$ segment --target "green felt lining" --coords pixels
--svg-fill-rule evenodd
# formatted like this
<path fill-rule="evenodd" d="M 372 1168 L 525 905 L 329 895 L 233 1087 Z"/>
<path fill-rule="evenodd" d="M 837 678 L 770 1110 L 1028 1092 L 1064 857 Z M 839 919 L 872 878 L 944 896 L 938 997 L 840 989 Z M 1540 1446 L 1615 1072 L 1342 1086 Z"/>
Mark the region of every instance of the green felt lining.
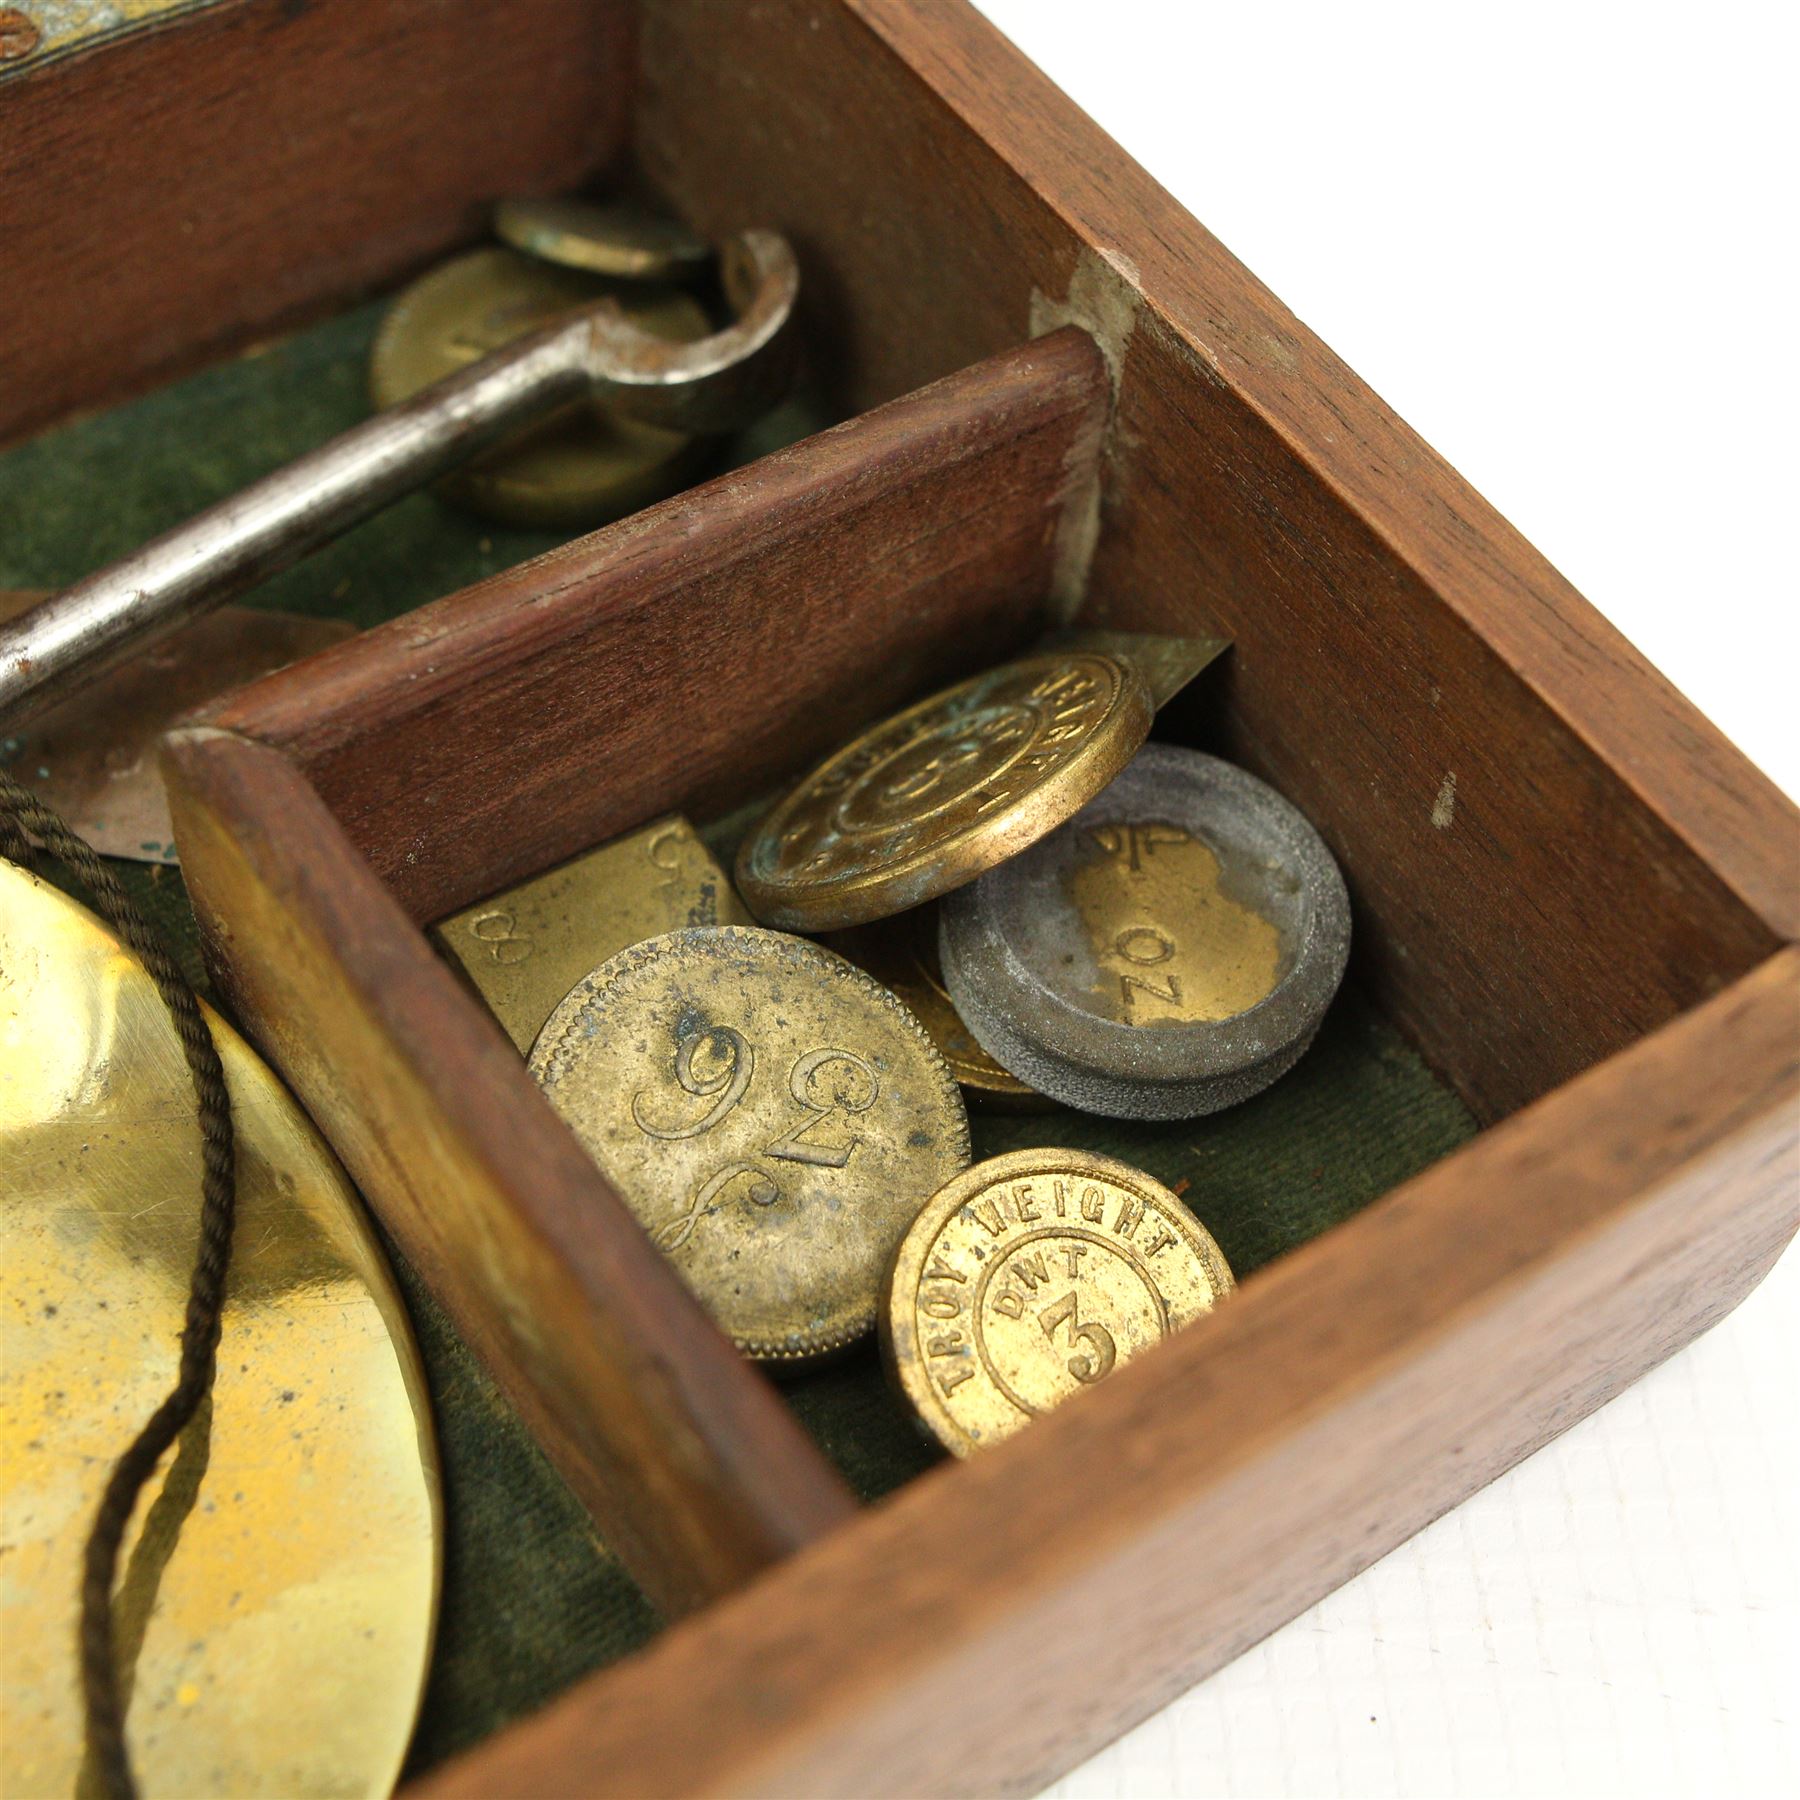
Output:
<path fill-rule="evenodd" d="M 410 1766 L 417 1772 L 541 1703 L 582 1674 L 645 1642 L 657 1627 L 653 1611 L 595 1539 L 585 1515 L 399 1255 L 394 1256 L 429 1374 L 441 1441 L 446 1503 L 446 1570 L 438 1649 Z M 978 1112 L 971 1119 L 978 1156 L 1034 1145 L 1070 1144 L 1122 1157 L 1177 1190 L 1212 1232 L 1240 1277 L 1339 1221 L 1464 1142 L 1475 1130 L 1468 1112 L 1353 985 L 1340 995 L 1313 1048 L 1292 1074 L 1253 1101 L 1210 1119 L 1150 1127 L 1060 1113 L 1012 1116 Z M 364 416 L 365 357 L 380 309 L 365 307 L 112 411 L 76 421 L 0 457 L 0 587 L 56 587 L 100 566 Z M 371 625 L 548 549 L 559 539 L 470 519 L 423 495 L 404 500 L 258 591 L 249 602 Z M 887 1390 L 872 1351 L 783 1384 L 799 1416 L 864 1497 L 880 1496 L 928 1465 L 930 1454 Z M 119 863 L 115 867 L 198 972 L 195 925 L 176 869 Z"/>

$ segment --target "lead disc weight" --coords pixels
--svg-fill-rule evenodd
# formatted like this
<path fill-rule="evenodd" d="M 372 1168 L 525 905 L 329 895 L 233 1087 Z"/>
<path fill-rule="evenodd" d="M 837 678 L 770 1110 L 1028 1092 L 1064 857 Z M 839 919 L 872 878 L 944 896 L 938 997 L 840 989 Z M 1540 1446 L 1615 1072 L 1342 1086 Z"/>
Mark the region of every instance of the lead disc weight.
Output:
<path fill-rule="evenodd" d="M 1118 1118 L 1171 1119 L 1206 1114 L 1247 1099 L 1290 1069 L 1309 1045 L 1340 982 L 1348 956 L 1351 911 L 1341 873 L 1314 828 L 1289 802 L 1248 772 L 1214 757 L 1172 746 L 1150 745 L 1071 822 L 942 903 L 939 944 L 946 987 L 971 1034 L 994 1059 L 1037 1090 L 1075 1108 Z"/>

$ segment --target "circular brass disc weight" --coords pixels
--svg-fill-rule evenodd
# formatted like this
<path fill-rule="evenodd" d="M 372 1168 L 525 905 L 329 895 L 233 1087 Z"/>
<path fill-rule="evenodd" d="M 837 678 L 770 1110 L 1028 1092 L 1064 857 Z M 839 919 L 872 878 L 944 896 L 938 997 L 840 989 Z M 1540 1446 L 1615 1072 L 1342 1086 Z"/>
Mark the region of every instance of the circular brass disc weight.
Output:
<path fill-rule="evenodd" d="M 1154 713 L 1148 691 L 1136 670 L 1105 654 L 1036 655 L 991 670 L 921 702 L 869 730 L 826 761 L 784 798 L 743 845 L 737 864 L 738 886 L 751 911 L 767 923 L 808 931 L 832 929 L 886 917 L 949 892 L 1033 844 L 1075 813 L 1121 770 L 1145 739 Z"/>
<path fill-rule="evenodd" d="M 604 203 L 566 197 L 501 200 L 494 212 L 494 231 L 506 243 L 521 252 L 556 265 L 618 279 L 645 281 L 680 281 L 698 276 L 711 264 L 713 253 L 710 243 L 681 222 L 620 203 Z"/>
<path fill-rule="evenodd" d="M 1235 1285 L 1219 1247 L 1175 1195 L 1133 1167 L 1095 1153 L 1047 1148 L 1017 1151 L 976 1164 L 936 1194 L 909 1228 L 884 1291 L 881 1313 L 882 1348 L 892 1376 L 932 1436 L 958 1456 L 1005 1438 L 1207 1311 Z"/>
<path fill-rule="evenodd" d="M 504 248 L 485 248 L 454 259 L 427 273 L 394 299 L 371 350 L 370 393 L 377 408 L 390 407 L 495 351 L 518 336 L 610 295 L 636 325 L 674 342 L 696 341 L 712 327 L 701 305 L 688 294 L 617 283 L 545 263 Z M 440 496 L 499 521 L 524 527 L 589 528 L 614 520 L 676 490 L 697 470 L 708 449 L 689 435 L 642 423 L 584 399 L 505 439 L 435 485 Z"/>
<path fill-rule="evenodd" d="M 970 1161 L 969 1128 L 957 1084 L 921 1026 L 892 993 L 842 957 L 806 940 L 748 927 L 703 927 L 669 933 L 623 951 L 579 982 L 543 1027 L 529 1063 L 551 1102 L 721 1327 L 751 1356 L 787 1362 L 835 1352 L 873 1327 L 880 1282 L 905 1229 L 926 1199 Z"/>
<path fill-rule="evenodd" d="M 133 1764 L 146 1797 L 385 1795 L 393 1789 L 409 1741 L 430 1659 L 439 1568 L 438 1478 L 423 1374 L 392 1277 L 343 1173 L 298 1106 L 237 1034 L 209 1014 L 229 1085 L 237 1135 L 238 1218 L 213 1396 L 146 1488 L 124 1546 L 114 1607 Z M 168 1018 L 144 969 L 80 906 L 26 872 L 0 862 L 0 1477 L 0 1794 L 41 1795 L 98 1791 L 85 1762 L 75 1643 L 83 1546 L 110 1468 L 172 1385 L 199 1219 L 201 1154 L 192 1083 Z"/>

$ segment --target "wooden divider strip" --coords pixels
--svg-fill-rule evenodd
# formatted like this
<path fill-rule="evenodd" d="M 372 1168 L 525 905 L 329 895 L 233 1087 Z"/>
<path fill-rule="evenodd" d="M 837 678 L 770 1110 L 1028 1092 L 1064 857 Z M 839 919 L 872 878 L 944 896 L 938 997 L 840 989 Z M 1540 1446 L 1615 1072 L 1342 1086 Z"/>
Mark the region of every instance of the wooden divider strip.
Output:
<path fill-rule="evenodd" d="M 1098 352 L 1075 331 L 1010 354 L 271 677 L 167 740 L 164 759 L 182 864 L 217 979 L 244 1025 L 299 1092 L 364 1191 L 653 1598 L 676 1611 L 723 1593 L 850 1516 L 850 1497 L 766 1383 L 719 1335 L 543 1099 L 500 1030 L 425 943 L 416 922 L 659 812 L 753 789 L 935 674 L 982 659 L 1026 631 L 1046 591 L 1065 499 L 1091 479 L 1107 394 Z"/>

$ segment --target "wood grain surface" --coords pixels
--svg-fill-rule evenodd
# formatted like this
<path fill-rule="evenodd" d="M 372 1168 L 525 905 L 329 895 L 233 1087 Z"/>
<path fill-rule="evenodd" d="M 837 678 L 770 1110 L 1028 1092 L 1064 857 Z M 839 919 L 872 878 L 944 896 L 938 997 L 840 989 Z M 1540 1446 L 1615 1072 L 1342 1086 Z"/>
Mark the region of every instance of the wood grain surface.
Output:
<path fill-rule="evenodd" d="M 1755 1284 L 1796 1228 L 1792 1113 L 1800 1092 L 1800 952 L 1789 949 L 1692 1013 L 1477 1140 L 1471 1147 L 1245 1283 L 1237 1298 L 1106 1383 L 961 1467 L 941 1468 L 776 1572 L 408 1791 L 418 1800 L 566 1791 L 573 1770 L 592 1794 L 975 1795 L 1031 1791 L 1231 1658 L 1580 1417 L 1722 1315 Z"/>
<path fill-rule="evenodd" d="M 242 693 L 214 715 L 218 726 L 282 747 L 304 769 L 355 844 L 418 920 L 437 918 L 663 811 L 705 814 L 759 793 L 903 698 L 996 658 L 1028 632 L 1046 600 L 1067 503 L 1091 481 L 1108 398 L 1101 361 L 1090 340 L 1073 330 L 1016 349 L 385 626 Z"/>
<path fill-rule="evenodd" d="M 357 1184 L 597 1521 L 606 1540 L 662 1609 L 678 1613 L 728 1590 L 852 1514 L 855 1502 L 771 1388 L 712 1325 L 541 1096 L 511 1044 L 401 912 L 298 771 L 274 749 L 198 727 L 172 735 L 165 763 L 185 874 L 227 1003 L 324 1127 Z"/>
<path fill-rule="evenodd" d="M 0 71 L 0 284 L 8 320 L 0 338 L 0 443 L 72 410 L 117 397 L 384 282 L 483 229 L 491 200 L 513 191 L 550 191 L 579 182 L 618 153 L 630 98 L 630 8 L 620 0 L 540 0 L 513 8 L 448 5 L 429 0 L 228 0 L 66 59 Z"/>
<path fill-rule="evenodd" d="M 1072 310 L 1110 342 L 1122 370 L 1089 603 L 1093 621 L 1160 630 L 1217 630 L 1234 640 L 1215 746 L 1271 779 L 1316 821 L 1350 873 L 1363 974 L 1483 1118 L 1499 1117 L 1727 984 L 1800 930 L 1796 811 L 1504 521 L 1204 230 L 961 0 L 652 1 L 644 9 L 636 149 L 650 175 L 703 225 L 755 219 L 790 232 L 808 269 L 813 338 L 846 403 L 865 406 L 987 353 Z"/>
<path fill-rule="evenodd" d="M 1047 588 L 1066 500 L 1091 480 L 1108 395 L 1098 352 L 1075 330 L 1007 355 L 346 644 L 246 689 L 166 741 L 165 767 L 184 872 L 218 983 L 239 1019 L 323 1123 L 355 1179 L 652 1596 L 673 1611 L 723 1592 L 847 1515 L 850 1498 L 763 1381 L 718 1335 L 544 1100 L 493 1020 L 429 949 L 415 925 L 656 814 L 742 796 L 937 673 L 981 663 L 1026 632 Z"/>
<path fill-rule="evenodd" d="M 1238 263 L 958 0 L 642 0 L 634 85 L 621 9 L 605 0 L 552 0 L 471 43 L 487 16 L 416 0 L 233 0 L 178 27 L 11 83 L 0 119 L 0 264 L 29 303 L 78 309 L 51 339 L 0 344 L 0 434 L 150 376 L 398 269 L 469 229 L 496 184 L 548 185 L 608 157 L 629 120 L 636 170 L 708 230 L 767 224 L 791 235 L 804 267 L 809 350 L 845 408 L 889 407 L 275 677 L 170 745 L 178 839 L 223 986 L 643 1580 L 672 1609 L 730 1596 L 430 1782 L 425 1792 L 995 1792 L 1030 1788 L 1146 1714 L 1607 1397 L 1736 1303 L 1794 1230 L 1800 816 L 1545 563 Z M 535 1092 L 499 1032 L 426 949 L 418 925 L 661 810 L 714 808 L 756 790 L 894 699 L 999 653 L 1084 583 L 1091 622 L 1231 635 L 1234 653 L 1183 720 L 1199 739 L 1269 776 L 1320 824 L 1351 881 L 1361 979 L 1493 1128 L 1461 1153 L 1248 1283 L 1231 1307 L 984 1458 L 935 1471 L 861 1517 L 760 1379 L 713 1334 Z"/>

